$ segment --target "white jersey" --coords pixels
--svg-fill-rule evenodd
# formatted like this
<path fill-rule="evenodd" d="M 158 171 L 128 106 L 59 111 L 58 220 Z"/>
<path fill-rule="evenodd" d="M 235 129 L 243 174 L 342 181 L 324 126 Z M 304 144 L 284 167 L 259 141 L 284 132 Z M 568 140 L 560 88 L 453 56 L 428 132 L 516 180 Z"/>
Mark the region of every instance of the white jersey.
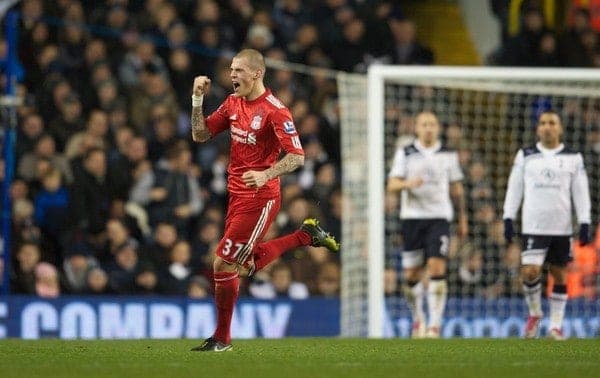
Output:
<path fill-rule="evenodd" d="M 522 233 L 536 235 L 572 235 L 572 204 L 574 202 L 578 223 L 590 223 L 591 203 L 586 172 L 581 154 L 570 150 L 561 145 L 555 149 L 548 150 L 538 142 L 535 146 L 519 150 L 515 158 L 509 179 L 505 200 L 503 218 L 515 219 L 522 200 Z"/>
<path fill-rule="evenodd" d="M 400 219 L 444 219 L 451 221 L 453 217 L 453 208 L 449 191 L 449 183 L 463 180 L 463 174 L 459 164 L 458 154 L 454 151 L 442 147 L 440 142 L 429 148 L 424 147 L 418 140 L 412 144 L 396 151 L 389 177 L 407 179 L 420 178 L 425 182 L 417 188 L 403 190 L 401 194 L 401 202 Z"/>

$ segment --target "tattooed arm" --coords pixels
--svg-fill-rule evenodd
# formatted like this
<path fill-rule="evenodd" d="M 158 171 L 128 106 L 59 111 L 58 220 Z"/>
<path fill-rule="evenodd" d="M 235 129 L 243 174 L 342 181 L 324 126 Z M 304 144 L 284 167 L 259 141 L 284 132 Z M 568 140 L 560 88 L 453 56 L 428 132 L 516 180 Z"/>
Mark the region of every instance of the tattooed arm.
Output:
<path fill-rule="evenodd" d="M 247 171 L 242 175 L 242 179 L 247 186 L 259 188 L 266 184 L 266 182 L 270 180 L 291 172 L 302 166 L 304 163 L 304 156 L 292 153 L 288 153 L 273 166 L 263 171 Z"/>
<path fill-rule="evenodd" d="M 206 125 L 205 118 L 203 114 L 202 106 L 193 106 L 192 109 L 191 120 L 192 134 L 192 138 L 194 142 L 204 142 L 210 139 L 211 135 Z"/>
<path fill-rule="evenodd" d="M 193 89 L 191 121 L 192 135 L 193 142 L 204 142 L 210 139 L 211 135 L 206 125 L 202 107 L 203 96 L 208 92 L 211 82 L 209 78 L 205 76 L 199 76 L 194 79 Z"/>

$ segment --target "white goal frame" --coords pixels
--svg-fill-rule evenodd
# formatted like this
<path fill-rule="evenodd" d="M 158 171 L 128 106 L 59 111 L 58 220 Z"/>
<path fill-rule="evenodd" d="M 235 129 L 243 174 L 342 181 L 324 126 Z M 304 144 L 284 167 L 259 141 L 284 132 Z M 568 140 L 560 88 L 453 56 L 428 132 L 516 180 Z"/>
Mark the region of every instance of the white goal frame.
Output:
<path fill-rule="evenodd" d="M 403 66 L 373 65 L 369 68 L 367 80 L 368 89 L 366 96 L 368 112 L 367 116 L 368 172 L 368 184 L 367 193 L 368 209 L 366 214 L 368 221 L 368 292 L 367 307 L 368 325 L 367 336 L 373 338 L 383 337 L 385 310 L 383 281 L 384 261 L 384 187 L 385 179 L 384 140 L 385 132 L 384 127 L 385 83 L 428 84 L 435 86 L 454 85 L 459 82 L 469 87 L 469 83 L 473 83 L 473 88 L 481 88 L 499 92 L 521 85 L 520 92 L 543 93 L 544 86 L 535 84 L 552 82 L 569 83 L 583 82 L 598 85 L 591 88 L 587 86 L 580 91 L 576 88 L 555 86 L 558 90 L 562 88 L 571 95 L 600 96 L 600 70 L 596 69 L 518 68 L 426 66 Z M 510 86 L 503 88 L 503 80 L 510 81 Z M 345 336 L 344 328 L 341 336 Z"/>

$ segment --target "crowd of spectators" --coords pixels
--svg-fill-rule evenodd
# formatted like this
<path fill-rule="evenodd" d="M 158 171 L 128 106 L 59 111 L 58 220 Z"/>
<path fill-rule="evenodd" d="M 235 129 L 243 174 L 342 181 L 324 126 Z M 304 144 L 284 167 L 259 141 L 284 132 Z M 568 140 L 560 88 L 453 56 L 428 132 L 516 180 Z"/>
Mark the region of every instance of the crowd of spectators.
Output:
<path fill-rule="evenodd" d="M 18 54 L 21 66 L 17 91 L 24 101 L 17 111 L 16 175 L 11 190 L 13 232 L 12 236 L 11 293 L 54 297 L 60 294 L 159 294 L 204 297 L 211 294 L 212 252 L 221 235 L 226 201 L 226 170 L 229 152 L 227 135 L 219 135 L 210 144 L 194 145 L 189 136 L 190 93 L 194 75 L 204 74 L 214 79 L 211 91 L 205 100 L 205 114 L 214 111 L 230 92 L 229 66 L 232 53 L 241 48 L 255 48 L 269 58 L 362 73 L 372 62 L 432 64 L 434 54 L 416 41 L 415 27 L 394 1 L 366 1 L 334 0 L 322 1 L 109 0 L 105 1 L 58 0 L 23 0 L 20 5 Z M 306 216 L 317 216 L 328 230 L 340 237 L 341 206 L 339 132 L 335 81 L 321 75 L 299 76 L 288 70 L 267 71 L 267 84 L 291 110 L 306 154 L 305 167 L 283 180 L 283 207 L 267 239 L 297 228 Z M 292 251 L 271 267 L 242 284 L 242 293 L 261 298 L 281 296 L 304 299 L 310 295 L 336 296 L 339 292 L 340 276 L 339 257 L 311 247 Z M 0 38 L 0 56 L 6 56 L 7 42 Z"/>
<path fill-rule="evenodd" d="M 396 0 L 336 0 L 314 1 L 288 0 L 113 0 L 101 1 L 61 0 L 22 0 L 21 5 L 19 56 L 23 68 L 16 91 L 25 100 L 18 110 L 16 177 L 10 191 L 13 222 L 11 292 L 52 297 L 62 294 L 167 294 L 203 298 L 211 295 L 212 253 L 222 233 L 226 199 L 227 135 L 221 134 L 208 144 L 194 145 L 189 136 L 190 91 L 194 75 L 205 74 L 214 79 L 211 91 L 204 101 L 205 114 L 214 110 L 230 92 L 229 66 L 231 53 L 243 47 L 257 48 L 269 58 L 361 73 L 372 63 L 431 64 L 436 60 L 432 51 L 417 41 L 415 24 L 404 16 Z M 324 75 L 301 76 L 285 70 L 268 70 L 267 84 L 292 112 L 306 155 L 305 167 L 282 180 L 282 210 L 267 235 L 268 240 L 298 227 L 306 216 L 317 216 L 334 235 L 341 237 L 341 208 L 339 125 L 336 83 Z M 450 267 L 451 294 L 494 297 L 519 294 L 518 280 L 519 245 L 506 246 L 502 238 L 498 186 L 490 180 L 488 161 L 473 158 L 473 151 L 465 147 L 465 126 L 444 121 L 446 141 L 459 149 L 466 180 L 471 226 L 470 243 L 452 245 Z M 590 29 L 589 12 L 575 11 L 572 24 L 560 34 L 546 28 L 540 9 L 531 1 L 523 9 L 523 26 L 516 36 L 507 35 L 496 64 L 599 66 L 597 34 Z M 314 295 L 338 296 L 340 285 L 339 257 L 316 247 L 292 250 L 270 267 L 242 283 L 242 294 L 262 298 L 287 297 L 299 299 Z M 398 198 L 387 197 L 386 206 L 389 250 L 402 248 L 397 232 Z M 384 276 L 388 295 L 398 295 L 397 267 L 390 264 Z M 412 140 L 409 112 L 397 116 L 402 144 Z M 600 131 L 588 137 L 591 150 L 600 155 Z M 0 38 L 0 61 L 6 54 L 6 42 Z M 426 87 L 418 95 L 432 94 Z"/>
<path fill-rule="evenodd" d="M 587 8 L 577 6 L 581 1 L 569 1 L 560 3 L 568 3 L 563 11 L 566 22 L 556 19 L 563 15 L 552 14 L 553 22 L 549 22 L 547 14 L 544 10 L 544 2 L 537 0 L 525 0 L 517 1 L 519 17 L 515 22 L 515 27 L 510 27 L 507 13 L 515 0 L 492 0 L 492 6 L 501 23 L 503 32 L 502 46 L 490 59 L 491 64 L 510 66 L 555 67 L 600 67 L 600 41 L 599 37 L 600 29 L 597 16 Z"/>

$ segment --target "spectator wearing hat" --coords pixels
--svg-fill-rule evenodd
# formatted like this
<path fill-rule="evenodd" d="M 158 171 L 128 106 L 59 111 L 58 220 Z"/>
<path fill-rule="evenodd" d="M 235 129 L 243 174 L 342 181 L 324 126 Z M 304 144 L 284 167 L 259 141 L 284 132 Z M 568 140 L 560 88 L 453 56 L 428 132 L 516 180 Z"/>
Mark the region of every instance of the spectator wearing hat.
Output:
<path fill-rule="evenodd" d="M 92 255 L 90 247 L 83 242 L 79 242 L 68 249 L 65 257 L 63 263 L 64 280 L 67 291 L 72 294 L 81 294 L 87 291 L 87 277 L 90 270 L 98 266 L 98 262 Z"/>

